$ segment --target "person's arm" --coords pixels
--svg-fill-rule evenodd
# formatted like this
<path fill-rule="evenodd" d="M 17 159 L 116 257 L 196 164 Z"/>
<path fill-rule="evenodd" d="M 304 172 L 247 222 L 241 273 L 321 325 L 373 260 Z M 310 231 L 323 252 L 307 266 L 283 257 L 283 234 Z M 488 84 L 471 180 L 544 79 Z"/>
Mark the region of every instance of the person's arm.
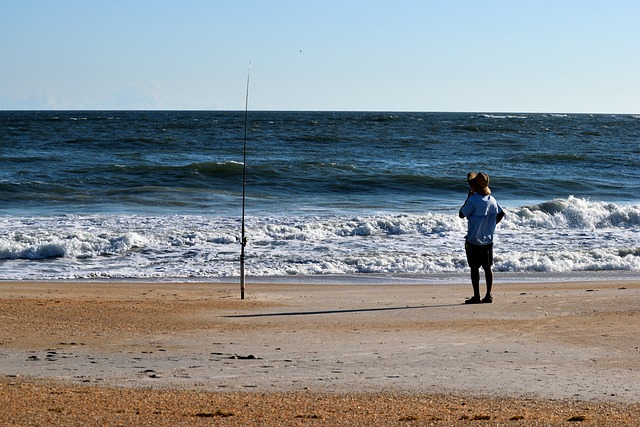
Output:
<path fill-rule="evenodd" d="M 468 216 L 463 213 L 463 210 L 467 203 L 469 199 L 474 193 L 474 191 L 472 187 L 469 191 L 468 196 L 464 203 L 459 212 L 459 217 L 462 218 L 466 218 L 464 217 Z"/>
<path fill-rule="evenodd" d="M 505 212 L 504 211 L 500 211 L 497 215 L 496 220 L 496 224 L 500 223 L 500 221 L 504 218 L 505 214 Z"/>

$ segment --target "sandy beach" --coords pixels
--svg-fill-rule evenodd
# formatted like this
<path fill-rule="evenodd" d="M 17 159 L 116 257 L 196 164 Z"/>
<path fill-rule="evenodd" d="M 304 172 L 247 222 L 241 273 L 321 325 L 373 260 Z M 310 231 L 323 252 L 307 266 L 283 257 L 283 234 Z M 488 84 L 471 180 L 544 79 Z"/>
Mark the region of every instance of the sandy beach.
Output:
<path fill-rule="evenodd" d="M 462 305 L 471 292 L 468 284 L 355 285 L 339 284 L 247 284 L 246 300 L 241 300 L 238 284 L 23 282 L 0 282 L 0 425 L 139 425 L 145 423 L 156 425 L 447 425 L 589 425 L 635 425 L 640 417 L 640 282 L 617 281 L 496 284 L 493 304 Z"/>

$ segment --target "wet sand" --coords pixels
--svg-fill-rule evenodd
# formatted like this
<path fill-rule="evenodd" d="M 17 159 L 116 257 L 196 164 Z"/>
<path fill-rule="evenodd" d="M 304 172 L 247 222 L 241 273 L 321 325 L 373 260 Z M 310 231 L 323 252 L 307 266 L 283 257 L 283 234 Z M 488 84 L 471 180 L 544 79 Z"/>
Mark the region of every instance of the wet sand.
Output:
<path fill-rule="evenodd" d="M 462 305 L 471 290 L 468 284 L 372 285 L 247 284 L 247 298 L 240 301 L 238 284 L 0 282 L 0 425 L 68 424 L 91 425 L 189 425 L 211 423 L 245 425 L 462 425 L 482 421 L 483 425 L 576 425 L 633 425 L 640 416 L 640 284 L 634 281 L 495 284 L 494 304 Z"/>

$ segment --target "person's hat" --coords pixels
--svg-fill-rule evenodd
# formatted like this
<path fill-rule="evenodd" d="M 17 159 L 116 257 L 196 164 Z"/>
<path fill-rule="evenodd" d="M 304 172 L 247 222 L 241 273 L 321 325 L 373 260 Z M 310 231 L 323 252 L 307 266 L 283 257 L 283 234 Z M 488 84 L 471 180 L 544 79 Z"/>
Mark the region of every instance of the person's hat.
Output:
<path fill-rule="evenodd" d="M 490 181 L 489 176 L 485 173 L 481 172 L 475 173 L 477 172 L 468 172 L 467 179 L 471 187 L 478 192 L 484 195 L 488 195 L 492 193 L 488 186 Z"/>

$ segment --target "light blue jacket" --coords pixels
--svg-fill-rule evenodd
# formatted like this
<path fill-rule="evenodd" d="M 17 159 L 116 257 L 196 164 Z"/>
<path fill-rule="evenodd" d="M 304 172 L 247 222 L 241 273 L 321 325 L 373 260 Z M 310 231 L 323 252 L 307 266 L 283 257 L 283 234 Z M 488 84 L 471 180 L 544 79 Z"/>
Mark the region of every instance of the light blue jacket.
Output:
<path fill-rule="evenodd" d="M 476 245 L 486 245 L 493 242 L 496 225 L 499 221 L 498 216 L 502 217 L 503 213 L 502 209 L 493 196 L 489 195 L 483 195 L 475 193 L 469 197 L 463 206 L 460 210 L 460 216 L 468 218 L 468 231 L 465 239 L 470 243 Z"/>

